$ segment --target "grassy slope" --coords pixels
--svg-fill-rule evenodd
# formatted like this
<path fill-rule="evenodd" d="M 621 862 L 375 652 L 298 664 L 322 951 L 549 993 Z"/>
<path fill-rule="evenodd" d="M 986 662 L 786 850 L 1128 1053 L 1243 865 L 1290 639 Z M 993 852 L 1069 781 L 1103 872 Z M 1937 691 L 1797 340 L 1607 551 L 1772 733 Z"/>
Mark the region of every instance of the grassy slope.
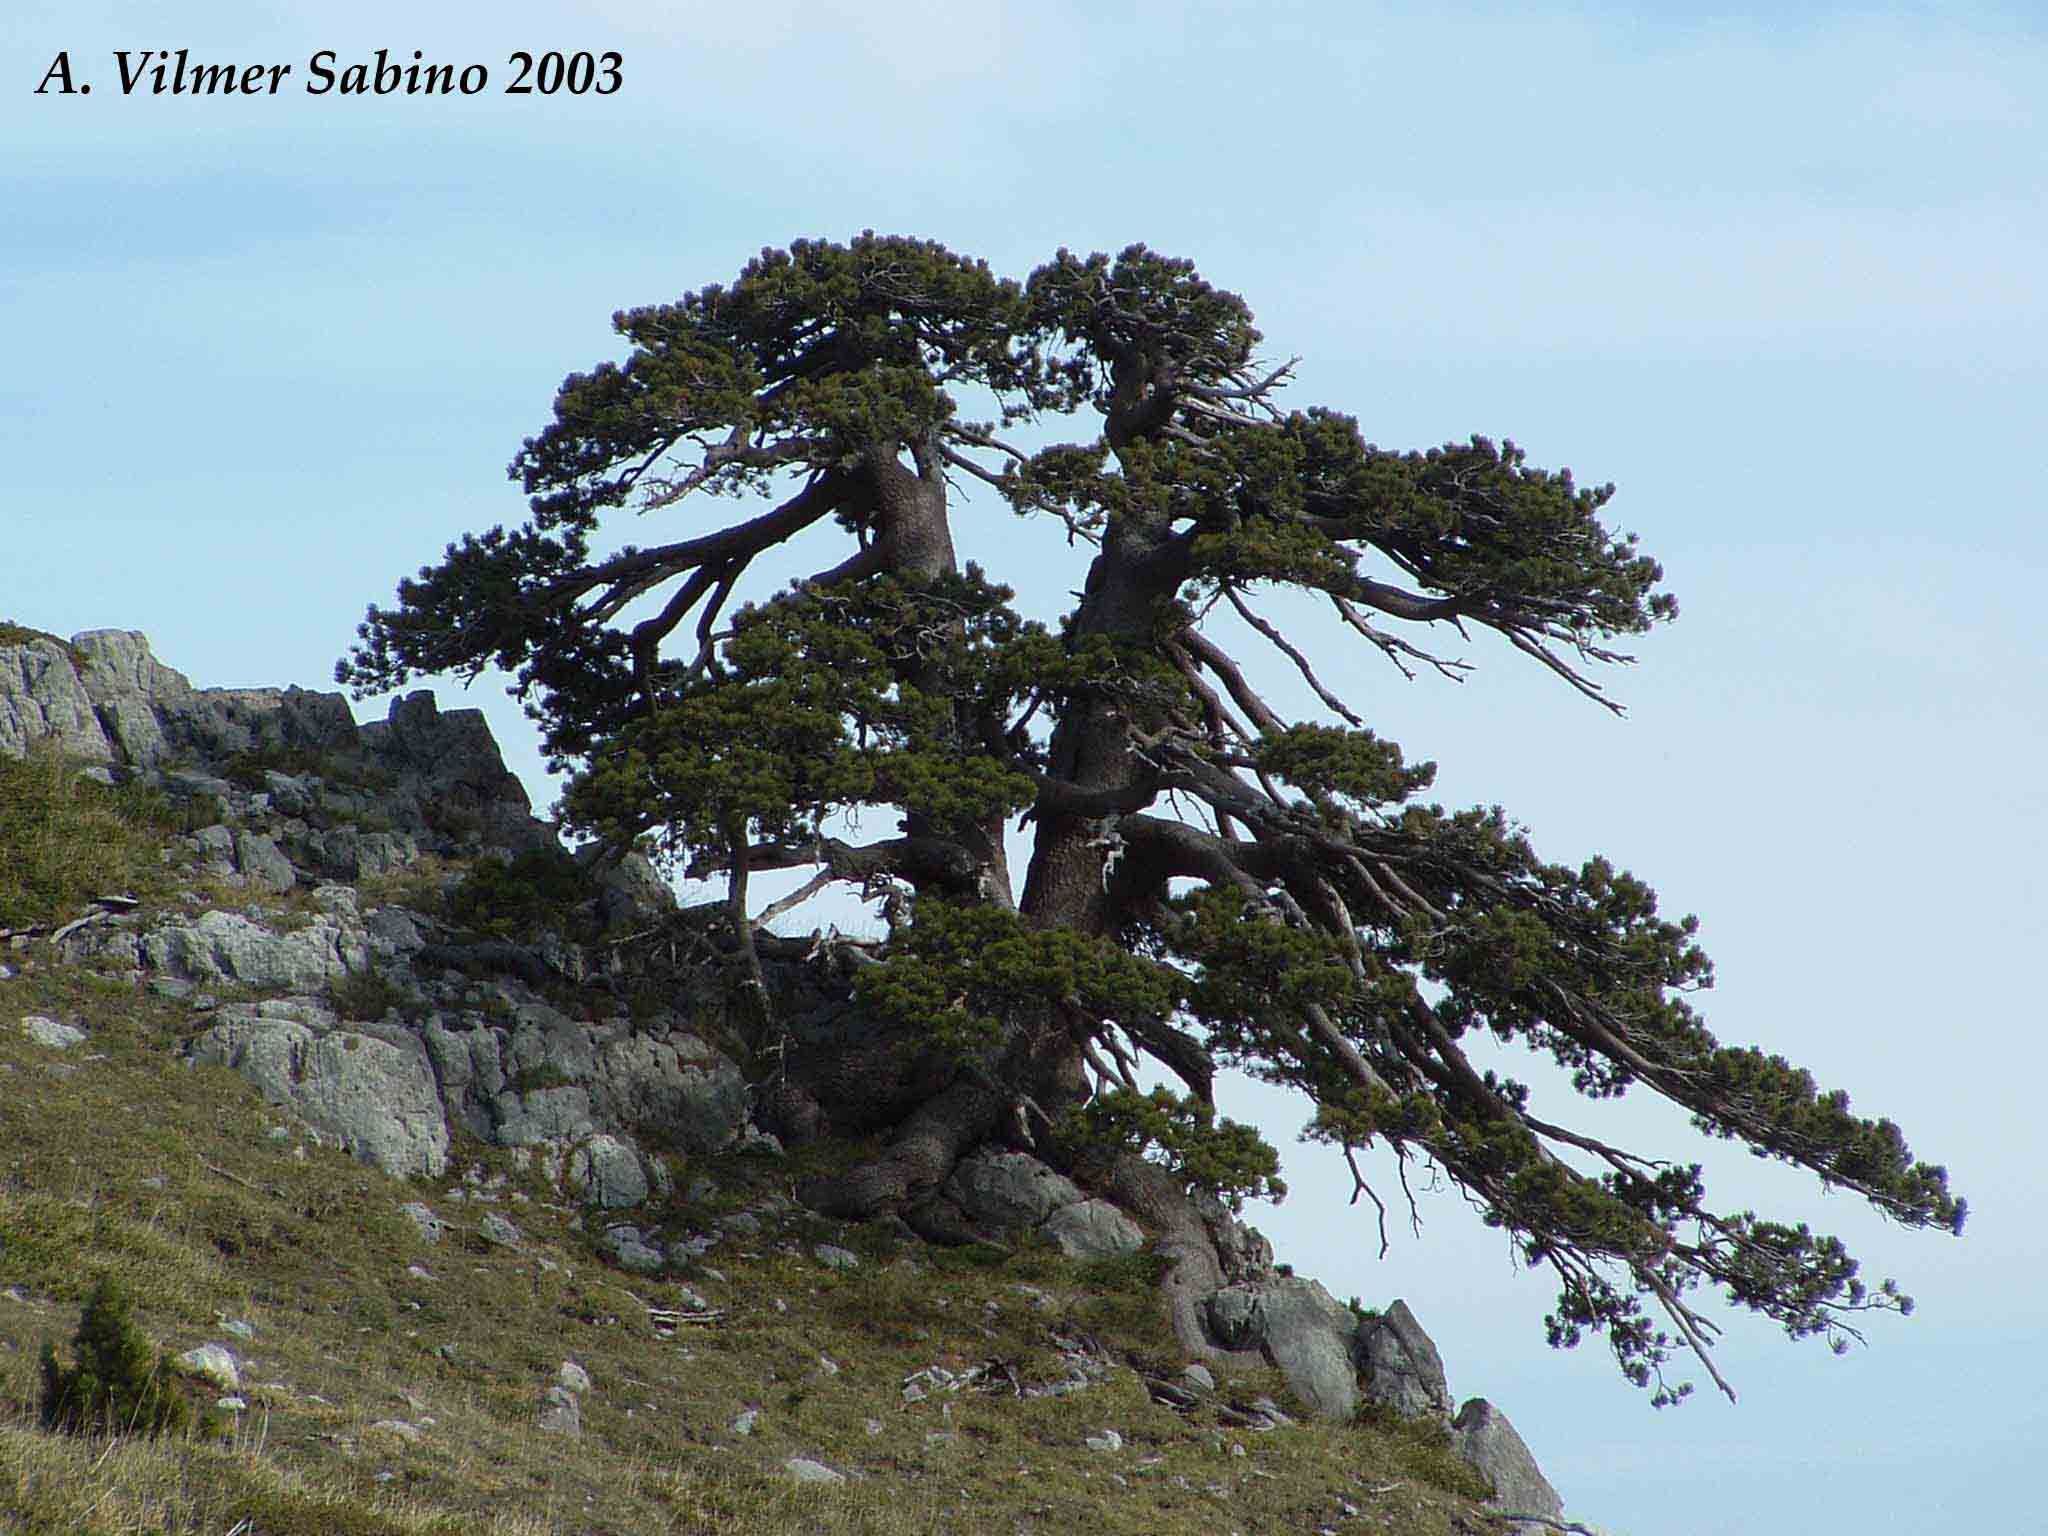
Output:
<path fill-rule="evenodd" d="M 439 1187 L 397 1181 L 315 1145 L 229 1071 L 177 1063 L 192 1014 L 121 979 L 55 965 L 41 943 L 0 955 L 20 973 L 0 982 L 0 1531 L 98 1533 L 730 1532 L 1119 1532 L 1478 1531 L 1474 1478 L 1425 1433 L 1405 1427 L 1302 1425 L 1259 1434 L 1229 1427 L 1212 1407 L 1182 1416 L 1150 1402 L 1135 1371 L 1121 1368 L 1085 1394 L 1038 1398 L 964 1392 L 905 1405 L 901 1385 L 912 1371 L 1002 1360 L 1025 1382 L 1066 1376 L 1057 1341 L 1088 1337 L 1110 1359 L 1170 1374 L 1182 1363 L 1156 1309 L 1143 1259 L 1085 1267 L 1043 1248 L 941 1252 L 869 1227 L 829 1224 L 785 1202 L 796 1159 L 670 1159 L 698 1201 L 662 1201 L 627 1218 L 680 1237 L 744 1207 L 770 1213 L 760 1232 L 725 1239 L 696 1267 L 653 1279 L 609 1268 L 563 1196 L 496 1149 L 463 1143 Z M 47 1337 L 66 1355 L 83 1297 L 107 1269 L 129 1282 L 143 1330 L 175 1351 L 218 1340 L 242 1358 L 246 1409 L 226 1441 L 78 1441 L 36 1427 L 36 1351 Z M 591 1373 L 578 1439 L 535 1428 L 540 1392 L 569 1358 Z M 717 1322 L 658 1337 L 648 1308 L 674 1307 L 685 1284 L 722 1312 Z M 30 1013 L 84 1027 L 91 1039 L 65 1052 L 34 1045 L 15 1022 Z M 102 858 L 149 849 L 160 835 L 128 810 L 119 836 L 96 820 Z M 791 1455 L 815 1456 L 851 1476 L 844 1487 L 799 1487 L 780 1468 Z M 491 1247 L 475 1231 L 485 1210 L 507 1214 L 528 1237 L 519 1250 Z M 424 1198 L 454 1229 L 428 1244 L 398 1207 Z M 1225 1383 L 1224 1399 L 1287 1395 L 1276 1372 Z M 859 1269 L 838 1274 L 811 1255 L 822 1240 L 862 1253 Z M 45 819 L 105 811 L 109 799 L 44 806 Z M 1124 1435 L 1121 1451 L 1090 1451 L 1082 1441 L 1107 1426 Z M 424 1427 L 416 1442 L 371 1426 L 393 1418 Z M 0 785 L 12 815 L 24 810 L 19 774 Z M 223 1315 L 255 1325 L 247 1343 L 220 1328 Z M 745 1408 L 760 1410 L 751 1436 L 731 1428 Z M 806 1154 L 825 1161 L 857 1154 L 842 1144 Z M 453 1197 L 462 1187 L 492 1192 L 493 1204 Z"/>

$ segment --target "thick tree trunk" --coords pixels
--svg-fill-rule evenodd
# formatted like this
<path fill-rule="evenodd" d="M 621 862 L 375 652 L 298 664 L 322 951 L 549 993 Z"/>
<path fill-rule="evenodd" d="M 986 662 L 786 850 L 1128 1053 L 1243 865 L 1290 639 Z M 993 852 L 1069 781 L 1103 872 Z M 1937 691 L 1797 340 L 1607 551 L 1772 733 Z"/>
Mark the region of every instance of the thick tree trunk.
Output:
<path fill-rule="evenodd" d="M 1050 1019 L 1012 1042 L 996 1073 L 1013 1097 L 961 1080 L 908 1116 L 883 1159 L 836 1180 L 820 1181 L 806 1190 L 805 1201 L 848 1217 L 904 1210 L 943 1180 L 957 1156 L 994 1130 L 1026 1097 L 1051 1116 L 1085 1091 L 1082 1043 Z M 1091 571 L 1076 619 L 1077 636 L 1106 635 L 1144 644 L 1186 575 L 1186 553 L 1165 522 L 1120 518 Z M 1115 843 L 1089 817 L 1042 809 L 1019 913 L 1032 925 L 1105 935 L 1116 927 L 1103 873 Z M 912 474 L 894 459 L 876 467 L 877 567 L 936 576 L 953 570 L 953 550 L 946 519 L 942 474 Z M 1127 789 L 1143 770 L 1132 746 L 1133 723 L 1120 700 L 1088 700 L 1057 722 L 1050 746 L 1051 776 L 1083 792 Z M 978 829 L 974 854 L 986 863 L 990 899 L 1009 899 L 1000 827 Z"/>
<path fill-rule="evenodd" d="M 843 1174 L 808 1181 L 797 1190 L 799 1201 L 825 1214 L 854 1219 L 902 1211 L 942 1183 L 962 1154 L 984 1139 L 999 1123 L 1007 1107 L 1005 1097 L 990 1087 L 961 1076 L 934 1097 L 920 1104 L 901 1124 L 884 1155 Z"/>
<path fill-rule="evenodd" d="M 881 1044 L 829 1053 L 823 1060 L 798 1064 L 790 1076 L 800 1092 L 808 1091 L 835 1129 L 843 1131 L 899 1122 L 883 1156 L 841 1175 L 810 1181 L 798 1191 L 801 1201 L 827 1214 L 856 1219 L 904 1210 L 922 1200 L 944 1180 L 961 1155 L 990 1134 L 1010 1110 L 1009 1096 L 954 1069 L 935 1073 L 932 1058 Z M 929 581 L 959 573 L 948 517 L 945 479 L 935 450 L 919 449 L 915 474 L 891 452 L 877 453 L 867 467 L 873 486 L 872 543 L 842 570 L 845 574 L 891 574 Z M 981 899 L 1012 903 L 1002 824 L 965 827 L 938 824 L 916 813 L 903 818 L 906 838 L 946 840 L 961 844 L 981 873 L 974 885 Z M 965 740 L 977 740 L 976 722 L 962 718 L 957 726 Z"/>

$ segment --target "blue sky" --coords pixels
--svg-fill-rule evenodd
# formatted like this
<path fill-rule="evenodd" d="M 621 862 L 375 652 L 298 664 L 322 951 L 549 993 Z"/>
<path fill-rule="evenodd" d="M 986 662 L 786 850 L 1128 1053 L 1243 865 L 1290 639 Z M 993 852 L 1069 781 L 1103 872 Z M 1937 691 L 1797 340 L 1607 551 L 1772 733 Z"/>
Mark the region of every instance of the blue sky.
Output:
<path fill-rule="evenodd" d="M 1540 1340 L 1549 1291 L 1447 1195 L 1381 1261 L 1337 1174 L 1292 1143 L 1300 1107 L 1238 1090 L 1288 1156 L 1295 1195 L 1260 1221 L 1299 1270 L 1369 1302 L 1405 1295 L 1442 1346 L 1455 1388 L 1507 1411 L 1582 1521 L 1632 1536 L 2020 1529 L 2034 1501 L 2048 1332 L 2039 1318 L 2041 1002 L 2048 640 L 2040 419 L 2048 399 L 2045 29 L 2020 7 L 1804 7 L 1793 22 L 1753 6 L 1014 5 L 913 0 L 357 6 L 11 4 L 0 40 L 0 615 L 56 631 L 134 627 L 197 683 L 324 686 L 363 609 L 457 534 L 524 514 L 502 469 L 566 372 L 611 355 L 610 311 L 727 278 L 759 246 L 873 228 L 936 238 L 1020 276 L 1055 251 L 1150 243 L 1247 296 L 1277 357 L 1302 354 L 1294 401 L 1350 410 L 1382 445 L 1421 446 L 1482 430 L 1621 490 L 1609 511 L 1663 560 L 1683 611 L 1610 686 L 1631 710 L 1617 722 L 1502 650 L 1477 644 L 1469 683 L 1404 682 L 1374 657 L 1335 668 L 1376 728 L 1440 763 L 1444 799 L 1506 804 L 1553 858 L 1605 851 L 1700 917 L 1721 983 L 1704 1001 L 1717 1032 L 1792 1055 L 1950 1165 L 1975 1214 L 1962 1242 L 1903 1233 L 1777 1169 L 1695 1143 L 1678 1120 L 1629 1103 L 1608 1122 L 1707 1165 L 1733 1195 L 1836 1231 L 1922 1302 L 1841 1361 L 1731 1318 L 1720 1360 L 1743 1395 L 1654 1415 L 1595 1345 L 1557 1355 Z M 378 48 L 491 68 L 494 93 L 467 99 L 121 99 L 110 50 L 188 47 L 210 61 L 295 63 L 324 47 L 356 60 Z M 1048 536 L 970 498 L 960 543 L 1047 607 L 1074 581 Z M 511 49 L 619 49 L 626 88 L 605 100 L 498 96 Z M 540 806 L 553 798 L 526 725 L 494 688 L 442 686 L 444 701 L 484 706 Z M 59 48 L 97 89 L 89 99 L 31 94 Z M 648 543 L 729 507 L 626 533 Z"/>

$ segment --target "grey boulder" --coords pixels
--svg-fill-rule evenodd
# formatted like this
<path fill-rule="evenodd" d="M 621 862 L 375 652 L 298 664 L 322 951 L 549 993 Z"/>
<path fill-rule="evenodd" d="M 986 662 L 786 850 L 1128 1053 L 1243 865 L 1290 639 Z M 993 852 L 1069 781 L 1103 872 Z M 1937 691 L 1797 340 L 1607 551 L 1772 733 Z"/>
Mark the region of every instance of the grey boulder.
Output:
<path fill-rule="evenodd" d="M 581 1436 L 579 1400 L 575 1393 L 558 1382 L 545 1388 L 536 1419 L 536 1428 L 573 1437 Z"/>
<path fill-rule="evenodd" d="M 1408 1417 L 1433 1418 L 1446 1423 L 1451 1419 L 1452 1401 L 1439 1351 L 1403 1300 L 1395 1300 L 1383 1315 L 1366 1320 L 1358 1329 L 1360 1353 L 1365 1372 L 1367 1393 L 1373 1401 Z"/>
<path fill-rule="evenodd" d="M 1293 1391 L 1317 1417 L 1342 1421 L 1353 1415 L 1359 1400 L 1357 1353 L 1359 1320 L 1349 1307 L 1336 1301 L 1319 1282 L 1297 1277 L 1280 1277 L 1265 1281 L 1228 1286 L 1209 1296 L 1206 1309 L 1209 1332 L 1219 1346 L 1235 1351 L 1256 1350 L 1284 1372 Z"/>
<path fill-rule="evenodd" d="M 91 763 L 115 762 L 115 752 L 102 727 L 68 650 L 53 638 L 38 637 L 0 646 L 0 754 L 20 758 L 34 742 L 49 741 L 62 751 Z"/>
<path fill-rule="evenodd" d="M 233 848 L 236 868 L 252 881 L 280 894 L 293 888 L 297 881 L 297 872 L 272 838 L 262 834 L 241 830 L 234 834 Z"/>
<path fill-rule="evenodd" d="M 1072 1181 L 1026 1153 L 1005 1151 L 985 1151 L 961 1160 L 943 1186 L 943 1192 L 960 1206 L 970 1218 L 1002 1227 L 1036 1227 L 1061 1207 L 1078 1204 L 1087 1197 Z"/>
<path fill-rule="evenodd" d="M 84 1042 L 88 1037 L 82 1030 L 46 1016 L 32 1014 L 22 1018 L 21 1025 L 24 1033 L 36 1043 L 47 1048 L 63 1050 Z"/>
<path fill-rule="evenodd" d="M 232 1392 L 239 1388 L 240 1382 L 237 1363 L 231 1351 L 225 1346 L 215 1343 L 209 1343 L 187 1351 L 177 1357 L 178 1363 L 224 1390 Z"/>
<path fill-rule="evenodd" d="M 1464 1403 L 1451 1427 L 1453 1448 L 1459 1456 L 1492 1481 L 1496 1491 L 1487 1507 L 1508 1514 L 1539 1516 L 1549 1520 L 1561 1520 L 1564 1508 L 1561 1498 L 1542 1473 L 1526 1445 L 1506 1417 L 1481 1397 Z M 1534 1536 L 1551 1528 L 1531 1521 L 1517 1527 L 1517 1536 Z"/>
<path fill-rule="evenodd" d="M 1040 1230 L 1052 1239 L 1067 1256 L 1085 1259 L 1118 1257 L 1137 1252 L 1144 1243 L 1144 1231 L 1109 1200 L 1090 1199 L 1056 1209 L 1042 1224 Z"/>
<path fill-rule="evenodd" d="M 598 1047 L 582 1075 L 589 1076 L 591 1105 L 598 1121 L 608 1124 L 659 1124 L 684 1152 L 709 1153 L 725 1150 L 741 1137 L 751 1104 L 749 1087 L 737 1065 L 692 1035 L 674 1034 L 664 1040 L 642 1035 L 625 1035 Z"/>
<path fill-rule="evenodd" d="M 843 1484 L 846 1480 L 844 1474 L 813 1458 L 803 1457 L 790 1457 L 784 1464 L 785 1471 L 798 1482 L 827 1485 Z"/>
<path fill-rule="evenodd" d="M 368 964 L 368 952 L 356 931 L 325 917 L 291 933 L 271 933 L 238 912 L 208 911 L 192 922 L 163 925 L 143 936 L 140 948 L 145 965 L 187 980 L 238 982 L 252 987 L 314 990 Z"/>
<path fill-rule="evenodd" d="M 646 1173 L 637 1154 L 631 1145 L 617 1136 L 601 1133 L 574 1149 L 568 1161 L 568 1179 L 585 1199 L 603 1208 L 613 1209 L 637 1205 L 648 1197 L 650 1186 Z"/>

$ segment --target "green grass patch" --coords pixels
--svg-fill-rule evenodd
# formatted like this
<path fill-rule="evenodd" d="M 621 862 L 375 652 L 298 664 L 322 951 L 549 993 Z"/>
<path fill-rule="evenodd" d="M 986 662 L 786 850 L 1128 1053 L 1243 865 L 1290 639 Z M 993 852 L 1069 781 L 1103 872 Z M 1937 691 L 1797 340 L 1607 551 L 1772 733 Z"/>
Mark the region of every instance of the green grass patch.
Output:
<path fill-rule="evenodd" d="M 0 928 L 61 921 L 75 916 L 97 894 L 150 894 L 166 887 L 160 852 L 167 829 L 154 817 L 157 802 L 79 777 L 79 764 L 48 746 L 37 746 L 20 760 L 0 755 Z"/>

